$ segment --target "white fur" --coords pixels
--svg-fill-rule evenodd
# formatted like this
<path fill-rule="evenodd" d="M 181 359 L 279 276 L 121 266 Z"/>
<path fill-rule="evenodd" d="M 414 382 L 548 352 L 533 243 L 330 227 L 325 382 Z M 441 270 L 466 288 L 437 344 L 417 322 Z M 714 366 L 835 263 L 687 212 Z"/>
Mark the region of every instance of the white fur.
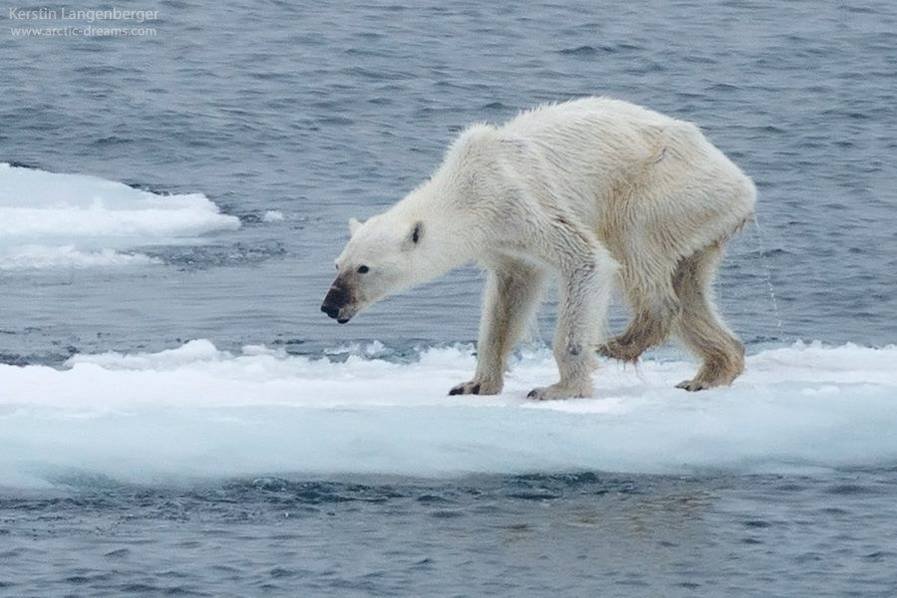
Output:
<path fill-rule="evenodd" d="M 473 125 L 456 138 L 434 176 L 385 212 L 352 227 L 352 237 L 336 263 L 343 281 L 356 297 L 344 312 L 348 318 L 371 302 L 475 260 L 488 270 L 475 378 L 455 388 L 453 392 L 490 394 L 500 392 L 507 358 L 537 306 L 548 273 L 558 276 L 560 301 L 554 351 L 561 375 L 559 383 L 530 393 L 537 398 L 590 396 L 595 349 L 604 341 L 602 332 L 613 283 L 620 282 L 635 312 L 630 338 L 664 337 L 668 329 L 690 327 L 681 314 L 697 312 L 706 320 L 709 350 L 690 343 L 709 362 L 716 348 L 727 331 L 710 304 L 694 310 L 683 310 L 672 281 L 687 260 L 710 247 L 719 247 L 753 212 L 755 193 L 752 182 L 692 125 L 625 102 L 603 98 L 588 98 L 541 107 L 521 114 L 503 126 Z M 717 261 L 709 259 L 692 263 L 692 270 L 703 268 L 695 295 L 701 298 Z M 417 224 L 423 225 L 419 241 L 412 244 L 409 236 Z M 639 316 L 656 328 L 638 329 Z M 361 264 L 370 267 L 367 274 L 356 273 Z"/>

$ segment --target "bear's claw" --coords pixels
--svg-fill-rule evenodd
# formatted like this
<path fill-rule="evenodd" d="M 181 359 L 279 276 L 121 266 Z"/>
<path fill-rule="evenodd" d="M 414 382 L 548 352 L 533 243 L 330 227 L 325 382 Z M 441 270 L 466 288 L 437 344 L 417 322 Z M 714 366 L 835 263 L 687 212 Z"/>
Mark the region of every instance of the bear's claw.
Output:
<path fill-rule="evenodd" d="M 457 385 L 449 390 L 449 395 L 479 394 L 481 385 L 479 383 L 468 382 Z"/>
<path fill-rule="evenodd" d="M 576 389 L 565 385 L 557 384 L 546 387 L 541 387 L 533 389 L 527 394 L 527 398 L 540 401 L 565 399 L 574 398 L 585 398 L 591 396 L 591 385 L 587 388 Z"/>
<path fill-rule="evenodd" d="M 500 393 L 502 389 L 502 383 L 488 380 L 473 380 L 456 385 L 450 389 L 448 395 L 495 395 Z"/>
<path fill-rule="evenodd" d="M 676 388 L 685 390 L 691 392 L 695 392 L 701 390 L 705 388 L 702 383 L 692 380 L 684 380 L 676 385 Z"/>
<path fill-rule="evenodd" d="M 609 358 L 627 362 L 636 362 L 644 350 L 632 343 L 624 343 L 617 339 L 611 339 L 605 344 L 598 347 L 597 351 L 599 355 Z"/>

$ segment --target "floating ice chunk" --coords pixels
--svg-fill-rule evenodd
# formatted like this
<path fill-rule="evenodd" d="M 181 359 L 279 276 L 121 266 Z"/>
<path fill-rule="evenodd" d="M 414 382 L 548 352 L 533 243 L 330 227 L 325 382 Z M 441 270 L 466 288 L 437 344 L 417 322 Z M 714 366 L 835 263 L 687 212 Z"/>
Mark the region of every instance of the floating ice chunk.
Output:
<path fill-rule="evenodd" d="M 75 268 L 114 267 L 159 264 L 161 260 L 137 253 L 123 253 L 108 249 L 103 249 L 96 251 L 81 251 L 70 245 L 51 247 L 35 245 L 26 245 L 4 251 L 0 250 L 0 271 L 8 271 L 59 268 Z"/>
<path fill-rule="evenodd" d="M 152 259 L 125 250 L 144 246 L 195 242 L 201 235 L 240 228 L 240 222 L 236 217 L 222 214 L 217 206 L 202 194 L 157 194 L 130 187 L 121 183 L 81 174 L 61 174 L 0 163 L 0 270 L 70 267 L 121 266 L 157 263 Z"/>
<path fill-rule="evenodd" d="M 513 365 L 503 395 L 447 397 L 448 388 L 471 375 L 476 361 L 470 346 L 425 349 L 413 363 L 399 363 L 369 355 L 389 353 L 381 344 L 342 348 L 352 355 L 348 361 L 290 356 L 281 351 L 253 345 L 236 354 L 220 350 L 205 339 L 157 353 L 76 355 L 62 368 L 0 366 L 0 485 L 17 485 L 30 476 L 39 484 L 44 471 L 72 468 L 140 482 L 158 476 L 214 476 L 302 473 L 316 474 L 371 473 L 441 476 L 473 472 L 504 473 L 598 470 L 640 473 L 690 473 L 708 468 L 734 472 L 770 472 L 851 466 L 892 466 L 897 464 L 897 347 L 797 345 L 764 351 L 748 357 L 746 373 L 731 387 L 691 394 L 672 387 L 693 373 L 696 364 L 684 361 L 644 361 L 638 371 L 608 362 L 595 375 L 595 398 L 538 403 L 523 398 L 530 388 L 552 382 L 557 374 L 550 350 L 530 351 Z"/>

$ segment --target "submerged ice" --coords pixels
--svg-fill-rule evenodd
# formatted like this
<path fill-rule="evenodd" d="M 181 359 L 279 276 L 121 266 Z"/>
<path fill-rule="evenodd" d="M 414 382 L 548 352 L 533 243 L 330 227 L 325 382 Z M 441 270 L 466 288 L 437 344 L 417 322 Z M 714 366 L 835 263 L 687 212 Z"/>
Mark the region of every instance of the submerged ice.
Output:
<path fill-rule="evenodd" d="M 207 233 L 240 228 L 239 218 L 222 214 L 217 206 L 202 194 L 162 195 L 130 187 L 122 183 L 81 174 L 61 174 L 0 163 L 0 270 L 22 270 L 43 268 L 135 265 L 152 263 L 156 260 L 132 251 L 139 247 L 189 242 Z"/>
<path fill-rule="evenodd" d="M 803 344 L 762 351 L 749 357 L 747 371 L 732 387 L 691 394 L 672 388 L 695 367 L 686 361 L 648 360 L 636 368 L 607 363 L 596 376 L 596 398 L 540 403 L 525 400 L 526 390 L 553 378 L 555 366 L 548 350 L 524 354 L 514 366 L 503 394 L 495 397 L 448 397 L 445 391 L 472 371 L 475 360 L 470 347 L 428 348 L 410 365 L 369 356 L 380 352 L 378 347 L 361 347 L 342 362 L 291 356 L 260 346 L 245 347 L 239 355 L 221 351 L 208 341 L 198 340 L 161 353 L 77 355 L 62 368 L 0 366 L 0 486 L 47 484 L 81 473 L 134 481 L 168 478 L 302 473 L 319 475 L 353 473 L 441 476 L 469 473 L 506 473 L 599 470 L 637 473 L 686 473 L 709 469 L 742 472 L 811 471 L 817 468 L 897 464 L 897 347 L 876 348 Z"/>

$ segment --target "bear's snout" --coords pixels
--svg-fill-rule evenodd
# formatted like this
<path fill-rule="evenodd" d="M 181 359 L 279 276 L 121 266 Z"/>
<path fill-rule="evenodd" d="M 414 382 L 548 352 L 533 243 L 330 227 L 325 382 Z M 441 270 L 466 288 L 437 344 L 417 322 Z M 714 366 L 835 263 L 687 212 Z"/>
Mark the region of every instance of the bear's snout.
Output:
<path fill-rule="evenodd" d="M 339 308 L 324 302 L 321 307 L 321 311 L 327 314 L 331 318 L 338 318 Z"/>
<path fill-rule="evenodd" d="M 341 284 L 336 280 L 326 295 L 321 307 L 321 311 L 327 314 L 328 317 L 335 319 L 340 323 L 345 323 L 349 321 L 350 317 L 341 317 L 340 313 L 350 302 L 350 294 L 346 287 Z"/>

